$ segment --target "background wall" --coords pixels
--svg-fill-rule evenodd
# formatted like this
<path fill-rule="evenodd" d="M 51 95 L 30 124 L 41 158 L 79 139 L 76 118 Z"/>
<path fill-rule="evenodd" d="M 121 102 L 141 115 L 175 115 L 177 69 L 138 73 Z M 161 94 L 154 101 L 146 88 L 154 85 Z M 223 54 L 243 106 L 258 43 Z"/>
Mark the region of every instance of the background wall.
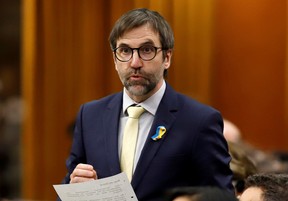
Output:
<path fill-rule="evenodd" d="M 238 1 L 220 0 L 215 4 L 214 43 L 213 57 L 214 61 L 214 73 L 213 104 L 220 109 L 224 116 L 237 124 L 241 129 L 243 133 L 243 137 L 255 145 L 265 149 L 278 149 L 287 150 L 288 135 L 287 130 L 287 40 L 287 0 L 281 0 L 276 3 L 270 0 L 257 0 L 248 4 L 243 1 Z"/>
<path fill-rule="evenodd" d="M 23 165 L 22 192 L 24 199 L 53 200 L 56 196 L 52 185 L 61 182 L 66 173 L 65 164 L 71 143 L 71 127 L 80 105 L 85 102 L 123 89 L 114 68 L 111 51 L 107 40 L 110 31 L 116 19 L 124 12 L 137 7 L 146 7 L 158 11 L 168 20 L 175 32 L 176 44 L 172 64 L 168 76 L 168 82 L 177 90 L 215 107 L 221 111 L 224 117 L 229 119 L 242 129 L 244 139 L 264 150 L 288 150 L 288 127 L 287 122 L 288 111 L 287 59 L 287 0 L 278 0 L 276 5 L 272 0 L 236 1 L 222 0 L 165 0 L 149 1 L 133 0 L 129 1 L 121 0 L 85 0 L 81 1 L 73 0 L 23 0 L 22 19 L 22 91 L 25 104 L 22 145 L 22 159 Z"/>

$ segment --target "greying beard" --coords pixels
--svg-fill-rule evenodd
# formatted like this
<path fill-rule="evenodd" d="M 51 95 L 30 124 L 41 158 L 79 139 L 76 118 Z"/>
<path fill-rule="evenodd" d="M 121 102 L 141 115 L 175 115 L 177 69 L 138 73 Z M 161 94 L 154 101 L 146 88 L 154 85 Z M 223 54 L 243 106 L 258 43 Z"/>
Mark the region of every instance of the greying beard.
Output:
<path fill-rule="evenodd" d="M 124 86 L 129 93 L 135 96 L 142 96 L 147 94 L 153 90 L 156 86 L 157 83 L 155 82 L 141 83 L 137 82 L 133 82 L 125 81 L 124 84 Z"/>

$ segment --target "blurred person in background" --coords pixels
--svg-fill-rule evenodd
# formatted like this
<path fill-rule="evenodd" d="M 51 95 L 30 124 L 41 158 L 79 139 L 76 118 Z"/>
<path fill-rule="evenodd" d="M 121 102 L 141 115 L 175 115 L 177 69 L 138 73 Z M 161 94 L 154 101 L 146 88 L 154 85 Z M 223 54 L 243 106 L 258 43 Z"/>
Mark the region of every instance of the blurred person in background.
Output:
<path fill-rule="evenodd" d="M 288 199 L 288 174 L 267 173 L 263 173 L 261 174 L 256 174 L 252 175 L 247 178 L 244 191 L 240 197 L 240 201 L 287 201 Z"/>
<path fill-rule="evenodd" d="M 256 173 L 257 173 L 257 169 L 254 163 L 248 157 L 246 151 L 239 144 L 232 142 L 228 141 L 229 152 L 232 158 L 232 159 L 230 163 L 230 167 L 233 173 L 233 184 L 235 188 L 235 192 L 237 196 L 241 195 L 241 194 L 244 190 L 245 185 L 245 181 L 247 177 Z"/>
<path fill-rule="evenodd" d="M 232 194 L 223 189 L 216 187 L 211 187 L 209 186 L 203 187 L 197 186 L 199 187 L 181 187 L 172 189 L 168 191 L 167 190 L 166 201 L 238 201 L 238 199 Z"/>
<path fill-rule="evenodd" d="M 277 152 L 277 150 L 269 151 L 264 151 L 253 146 L 248 142 L 242 139 L 242 135 L 241 130 L 235 124 L 230 121 L 226 119 L 224 119 L 224 127 L 223 132 L 224 136 L 228 142 L 231 142 L 239 147 L 238 150 L 242 149 L 245 153 L 246 154 L 248 159 L 254 164 L 258 172 L 284 173 L 288 173 L 288 154 L 283 152 Z"/>
<path fill-rule="evenodd" d="M 14 81 L 15 77 L 15 69 L 8 65 L 2 65 L 0 68 L 0 198 L 18 198 L 20 195 L 20 181 L 21 175 L 20 152 L 20 138 L 22 121 L 23 111 L 23 105 L 18 86 L 16 81 Z"/>

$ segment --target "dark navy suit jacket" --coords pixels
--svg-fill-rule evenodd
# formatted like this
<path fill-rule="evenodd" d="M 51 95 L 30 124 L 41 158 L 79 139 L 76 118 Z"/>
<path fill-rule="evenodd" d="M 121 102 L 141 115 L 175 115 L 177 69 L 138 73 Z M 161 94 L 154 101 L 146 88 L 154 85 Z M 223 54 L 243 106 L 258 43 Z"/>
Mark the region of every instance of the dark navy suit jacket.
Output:
<path fill-rule="evenodd" d="M 139 200 L 156 200 L 161 197 L 163 192 L 169 188 L 183 186 L 218 186 L 233 192 L 232 179 L 232 173 L 229 167 L 229 163 L 231 159 L 228 151 L 227 144 L 222 134 L 223 126 L 222 118 L 219 112 L 194 100 L 176 92 L 167 84 L 166 90 L 164 95 L 157 110 L 154 121 L 143 149 L 131 182 L 133 188 Z M 71 153 L 66 163 L 68 169 L 68 173 L 63 183 L 69 183 L 69 177 L 77 164 L 82 163 L 92 164 L 97 173 L 98 178 L 104 178 L 117 174 L 121 172 L 120 167 L 118 149 L 118 135 L 119 119 L 122 108 L 122 92 L 101 99 L 87 103 L 81 106 L 77 119 L 72 148 Z M 167 130 L 163 138 L 154 142 L 151 138 L 155 133 L 158 126 L 164 126 Z"/>

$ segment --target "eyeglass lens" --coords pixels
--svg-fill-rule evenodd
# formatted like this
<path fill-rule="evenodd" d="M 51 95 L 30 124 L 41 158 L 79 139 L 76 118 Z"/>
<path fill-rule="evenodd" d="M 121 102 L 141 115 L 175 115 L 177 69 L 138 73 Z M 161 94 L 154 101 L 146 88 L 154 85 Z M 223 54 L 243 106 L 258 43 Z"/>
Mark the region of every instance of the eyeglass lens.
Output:
<path fill-rule="evenodd" d="M 138 54 L 139 57 L 143 60 L 147 61 L 151 60 L 155 57 L 157 52 L 157 48 L 153 46 L 149 45 L 145 45 L 138 48 L 122 47 L 118 47 L 115 51 L 116 58 L 121 61 L 129 61 L 133 56 L 134 49 L 135 50 L 137 50 Z"/>

